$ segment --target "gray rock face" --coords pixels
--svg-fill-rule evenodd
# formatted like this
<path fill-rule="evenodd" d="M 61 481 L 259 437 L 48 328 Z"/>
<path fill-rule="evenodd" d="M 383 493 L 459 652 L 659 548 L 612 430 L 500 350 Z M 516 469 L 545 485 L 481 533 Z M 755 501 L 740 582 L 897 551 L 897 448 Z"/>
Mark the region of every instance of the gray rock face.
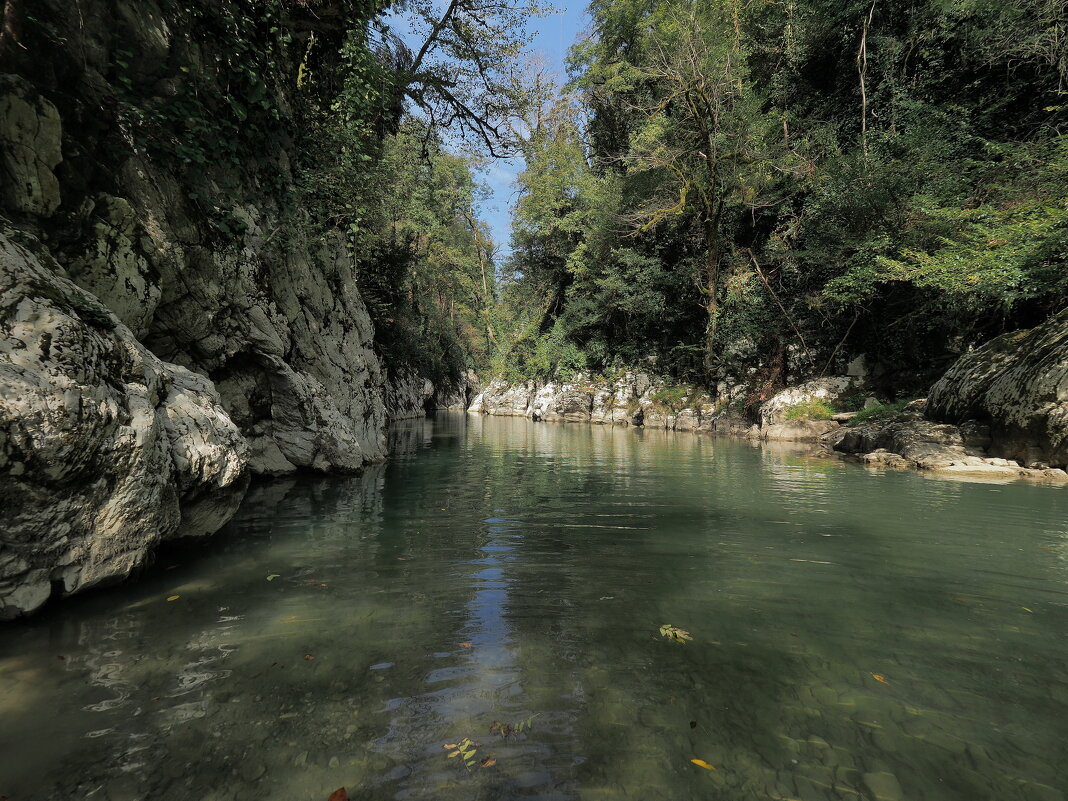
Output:
<path fill-rule="evenodd" d="M 582 422 L 600 424 L 629 425 L 670 430 L 699 431 L 726 430 L 727 417 L 724 402 L 715 402 L 706 395 L 691 389 L 669 391 L 665 381 L 640 372 L 628 372 L 611 381 L 578 375 L 568 382 L 550 382 L 542 384 L 533 381 L 512 385 L 500 379 L 493 379 L 471 402 L 468 412 L 500 416 L 523 416 L 547 422 Z"/>
<path fill-rule="evenodd" d="M 97 299 L 64 277 L 38 241 L 6 229 L 0 233 L 0 493 L 6 504 L 0 534 L 0 619 L 34 610 L 56 590 L 66 594 L 125 577 L 144 562 L 162 539 L 210 534 L 232 515 L 247 486 L 248 447 L 208 379 L 154 357 Z"/>
<path fill-rule="evenodd" d="M 432 382 L 419 376 L 411 371 L 400 371 L 386 382 L 384 401 L 387 415 L 390 420 L 414 419 L 425 416 L 429 406 L 434 406 L 435 389 Z"/>
<path fill-rule="evenodd" d="M 67 272 L 79 285 L 88 290 L 115 314 L 139 338 L 147 333 L 161 298 L 160 276 L 135 241 L 139 217 L 127 200 L 103 194 L 86 202 L 78 214 L 87 221 L 87 235 L 75 252 L 65 259 Z"/>
<path fill-rule="evenodd" d="M 1060 482 L 1068 480 L 1068 473 L 1058 469 L 1029 469 L 1016 462 L 988 455 L 981 446 L 982 438 L 970 427 L 939 423 L 922 418 L 919 413 L 906 413 L 894 419 L 832 434 L 832 445 L 835 451 L 857 455 L 867 464 L 888 467 L 907 467 L 941 474 L 1000 479 L 1010 479 L 1022 477 Z"/>
<path fill-rule="evenodd" d="M 16 75 L 0 75 L 0 206 L 10 211 L 46 215 L 52 214 L 60 203 L 60 189 L 58 180 L 53 171 L 62 159 L 61 146 L 61 125 L 59 112 L 52 103 L 40 95 L 28 81 Z"/>
<path fill-rule="evenodd" d="M 953 423 L 975 420 L 989 426 L 990 452 L 1000 457 L 1016 460 L 1024 464 L 1043 463 L 1057 467 L 1068 467 L 1068 308 L 1037 328 L 1004 335 L 961 357 L 933 387 L 928 400 L 927 413 L 932 419 Z"/>

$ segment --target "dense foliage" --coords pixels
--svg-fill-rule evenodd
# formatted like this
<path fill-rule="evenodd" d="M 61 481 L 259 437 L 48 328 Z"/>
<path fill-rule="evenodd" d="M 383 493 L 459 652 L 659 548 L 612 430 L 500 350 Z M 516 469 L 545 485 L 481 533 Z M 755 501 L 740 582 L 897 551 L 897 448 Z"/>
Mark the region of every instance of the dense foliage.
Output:
<path fill-rule="evenodd" d="M 725 376 L 744 377 L 769 390 L 792 375 L 829 373 L 862 352 L 890 394 L 920 387 L 965 346 L 1007 329 L 1034 324 L 1068 301 L 1068 8 L 1054 0 L 919 0 L 909 3 L 833 0 L 593 0 L 593 36 L 572 50 L 572 78 L 561 100 L 537 108 L 531 123 L 504 296 L 511 321 L 498 363 L 515 374 L 546 375 L 651 362 L 662 372 L 707 385 Z"/>

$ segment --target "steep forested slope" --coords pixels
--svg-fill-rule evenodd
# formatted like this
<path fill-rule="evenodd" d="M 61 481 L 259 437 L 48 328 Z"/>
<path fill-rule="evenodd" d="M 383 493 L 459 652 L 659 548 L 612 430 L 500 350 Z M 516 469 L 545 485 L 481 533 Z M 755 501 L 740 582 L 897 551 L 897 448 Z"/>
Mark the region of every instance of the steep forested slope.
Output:
<path fill-rule="evenodd" d="M 533 120 L 514 234 L 515 255 L 506 292 L 514 322 L 498 368 L 515 377 L 547 377 L 636 365 L 706 387 L 727 376 L 749 382 L 755 404 L 789 380 L 838 372 L 862 354 L 872 386 L 889 397 L 922 392 L 963 349 L 1002 332 L 1037 324 L 1068 301 L 1068 13 L 1062 3 L 1040 0 L 893 3 L 803 0 L 782 3 L 596 0 L 591 6 L 593 36 L 572 50 L 572 78 L 561 100 L 545 104 Z"/>

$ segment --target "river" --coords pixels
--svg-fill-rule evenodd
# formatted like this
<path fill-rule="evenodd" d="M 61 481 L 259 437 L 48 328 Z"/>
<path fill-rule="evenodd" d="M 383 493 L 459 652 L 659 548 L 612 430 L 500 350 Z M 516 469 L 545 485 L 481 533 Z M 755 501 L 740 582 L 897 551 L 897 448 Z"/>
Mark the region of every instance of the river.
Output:
<path fill-rule="evenodd" d="M 158 565 L 138 581 L 57 603 L 35 617 L 0 628 L 0 795 L 12 800 L 323 801 L 342 785 L 351 799 L 503 799 L 797 801 L 1064 801 L 1068 780 L 1068 489 L 1019 482 L 999 484 L 934 480 L 912 472 L 881 472 L 804 452 L 695 435 L 447 415 L 397 426 L 390 461 L 354 478 L 300 477 L 256 485 L 236 519 L 207 544 L 162 553 Z M 660 634 L 665 623 L 690 634 L 680 642 Z"/>

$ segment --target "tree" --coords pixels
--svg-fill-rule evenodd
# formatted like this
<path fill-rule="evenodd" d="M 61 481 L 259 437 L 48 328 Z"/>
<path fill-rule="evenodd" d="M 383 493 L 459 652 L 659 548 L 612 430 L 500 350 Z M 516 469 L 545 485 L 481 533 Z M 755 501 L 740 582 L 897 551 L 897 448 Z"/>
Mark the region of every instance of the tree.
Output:
<path fill-rule="evenodd" d="M 396 92 L 412 103 L 427 118 L 429 130 L 455 130 L 461 139 L 472 139 L 494 157 L 511 155 L 519 145 L 511 122 L 531 103 L 531 88 L 524 85 L 519 67 L 524 48 L 531 40 L 525 29 L 528 18 L 546 13 L 548 6 L 537 0 L 448 0 L 443 12 L 434 0 L 404 0 L 396 8 L 405 13 L 422 42 L 418 49 L 408 49 L 396 34 L 389 36 L 396 67 Z"/>
<path fill-rule="evenodd" d="M 633 92 L 629 102 L 639 125 L 630 138 L 630 149 L 621 159 L 629 172 L 655 174 L 657 185 L 652 196 L 632 213 L 632 224 L 647 232 L 670 219 L 688 213 L 695 213 L 703 236 L 704 262 L 700 282 L 707 318 L 704 340 L 705 371 L 711 376 L 716 362 L 721 268 L 725 253 L 723 226 L 725 209 L 731 204 L 754 205 L 770 179 L 768 172 L 773 160 L 765 135 L 769 122 L 749 84 L 741 17 L 746 5 L 740 0 L 711 0 L 707 2 L 678 2 L 662 5 L 648 17 L 643 50 L 647 60 L 632 71 L 631 84 L 645 91 Z"/>

